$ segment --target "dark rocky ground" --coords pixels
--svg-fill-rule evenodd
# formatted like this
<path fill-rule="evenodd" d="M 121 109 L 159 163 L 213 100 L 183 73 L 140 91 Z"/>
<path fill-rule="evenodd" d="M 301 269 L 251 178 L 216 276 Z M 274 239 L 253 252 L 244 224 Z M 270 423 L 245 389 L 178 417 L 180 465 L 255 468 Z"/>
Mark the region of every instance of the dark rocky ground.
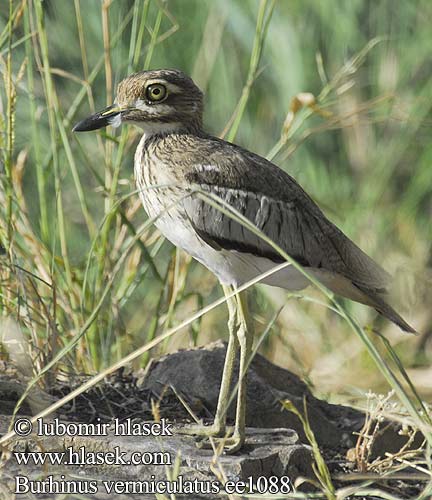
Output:
<path fill-rule="evenodd" d="M 234 456 L 221 457 L 224 467 L 233 478 L 264 475 L 287 474 L 294 480 L 298 475 L 313 478 L 311 450 L 300 421 L 293 413 L 282 409 L 281 401 L 289 399 L 302 413 L 305 400 L 307 404 L 309 422 L 337 488 L 358 484 L 355 479 L 356 465 L 346 458 L 348 450 L 354 447 L 364 420 L 364 414 L 348 407 L 329 404 L 314 397 L 303 382 L 295 375 L 272 364 L 258 354 L 249 368 L 247 425 L 249 429 L 249 438 L 244 449 Z M 153 362 L 147 372 L 134 374 L 121 370 L 97 386 L 60 409 L 56 416 L 64 422 L 110 422 L 115 418 L 135 422 L 152 421 L 156 415 L 180 426 L 192 420 L 178 396 L 185 400 L 197 417 L 209 423 L 215 411 L 226 345 L 218 342 L 203 349 L 180 351 Z M 198 470 L 201 477 L 214 477 L 209 469 L 213 452 L 209 450 L 197 450 L 191 437 L 173 437 L 163 443 L 174 452 L 180 449 L 182 457 L 182 474 L 193 476 Z M 413 473 L 413 469 L 406 469 L 404 479 L 383 480 L 377 477 L 374 486 L 400 498 L 417 499 L 423 485 Z M 397 452 L 407 438 L 398 434 L 397 425 L 389 425 L 375 439 L 372 453 L 374 457 Z M 0 415 L 10 415 L 23 388 L 19 382 L 4 374 L 0 379 Z M 71 384 L 58 383 L 50 393 L 55 398 L 60 398 L 82 383 L 86 377 L 76 377 Z M 148 448 L 156 447 L 157 443 L 135 438 L 117 443 L 128 449 L 139 444 Z M 31 415 L 31 407 L 25 402 L 20 410 L 20 414 Z M 235 409 L 232 404 L 227 418 L 232 421 Z M 44 448 L 53 446 L 51 442 L 44 442 Z M 137 476 L 151 473 L 148 468 Z M 98 470 L 98 474 L 104 476 L 107 472 Z M 13 466 L 8 476 L 15 474 Z M 131 476 L 138 475 L 135 468 Z M 86 447 L 93 446 L 86 441 Z"/>

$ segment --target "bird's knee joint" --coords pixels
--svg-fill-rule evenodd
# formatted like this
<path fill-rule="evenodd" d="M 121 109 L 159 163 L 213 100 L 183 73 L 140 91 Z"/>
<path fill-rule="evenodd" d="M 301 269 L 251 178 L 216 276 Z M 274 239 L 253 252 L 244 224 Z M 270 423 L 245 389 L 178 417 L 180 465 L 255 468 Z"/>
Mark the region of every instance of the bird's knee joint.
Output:
<path fill-rule="evenodd" d="M 246 328 L 244 324 L 240 324 L 237 330 L 237 337 L 240 344 L 241 345 L 246 345 L 246 344 L 248 340 L 248 333 Z"/>

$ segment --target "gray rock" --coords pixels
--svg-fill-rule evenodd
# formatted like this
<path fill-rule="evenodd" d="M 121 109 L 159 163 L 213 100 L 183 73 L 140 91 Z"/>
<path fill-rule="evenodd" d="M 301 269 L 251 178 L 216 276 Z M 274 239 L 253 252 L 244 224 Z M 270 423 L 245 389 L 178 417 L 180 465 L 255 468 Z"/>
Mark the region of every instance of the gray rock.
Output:
<path fill-rule="evenodd" d="M 289 400 L 303 413 L 303 401 L 307 403 L 308 419 L 318 444 L 341 456 L 356 442 L 355 432 L 360 430 L 365 419 L 362 413 L 347 407 L 329 404 L 314 397 L 304 383 L 294 374 L 272 364 L 260 355 L 256 355 L 249 368 L 249 372 L 246 444 L 236 455 L 221 455 L 210 449 L 197 449 L 194 438 L 174 432 L 170 437 L 115 435 L 111 428 L 107 436 L 44 437 L 32 435 L 25 438 L 17 438 L 8 444 L 8 449 L 46 452 L 67 450 L 71 446 L 75 451 L 84 446 L 86 451 L 108 453 L 117 448 L 126 454 L 126 459 L 136 452 L 154 455 L 167 452 L 173 464 L 147 463 L 143 465 L 127 465 L 115 466 L 104 464 L 82 467 L 71 464 L 37 466 L 33 465 L 19 466 L 13 456 L 5 451 L 0 478 L 0 498 L 12 498 L 15 477 L 20 474 L 36 480 L 50 475 L 57 479 L 74 481 L 97 480 L 100 488 L 96 494 L 85 494 L 86 499 L 97 500 L 112 498 L 125 499 L 140 499 L 155 498 L 154 494 L 116 492 L 114 496 L 105 491 L 103 481 L 120 481 L 119 485 L 147 482 L 163 482 L 181 476 L 184 481 L 202 481 L 207 484 L 219 481 L 222 476 L 235 482 L 287 476 L 292 483 L 300 476 L 313 478 L 311 449 L 304 435 L 302 424 L 294 414 L 282 408 L 281 401 Z M 216 407 L 226 347 L 221 341 L 204 348 L 180 351 L 153 362 L 144 376 L 128 386 L 141 394 L 169 394 L 165 387 L 173 387 L 176 394 L 182 394 L 195 410 L 211 419 Z M 374 442 L 375 455 L 382 455 L 388 450 L 402 446 L 408 437 L 398 435 L 398 426 L 385 426 Z M 10 393 L 20 393 L 21 388 L 7 382 L 3 387 L 6 397 Z M 171 411 L 167 416 L 175 426 L 174 430 L 182 425 L 180 416 Z M 0 415 L 0 433 L 6 432 L 10 422 L 10 417 Z M 208 493 L 202 495 L 198 493 L 175 496 L 177 498 L 214 498 Z M 235 407 L 233 402 L 228 417 L 233 420 Z M 53 500 L 56 496 L 50 495 L 38 497 Z M 159 408 L 165 408 L 163 399 Z M 166 405 L 167 409 L 179 407 Z"/>
<path fill-rule="evenodd" d="M 314 397 L 305 384 L 294 374 L 271 363 L 258 353 L 254 358 L 248 370 L 247 413 L 247 426 L 259 428 L 283 428 L 295 430 L 303 442 L 307 443 L 301 422 L 293 413 L 282 409 L 281 401 L 290 400 L 300 412 L 303 412 L 303 399 L 307 401 L 308 418 L 316 439 L 320 446 L 335 448 L 349 448 L 355 444 L 356 436 L 352 433 L 361 429 L 364 419 L 363 414 L 348 407 L 330 404 Z M 153 363 L 143 383 L 146 388 L 160 395 L 166 386 L 173 388 L 192 402 L 201 402 L 211 415 L 215 414 L 226 348 L 226 343 L 218 341 L 203 348 L 179 351 L 164 357 Z M 228 418 L 233 419 L 235 414 L 235 398 L 228 411 Z"/>

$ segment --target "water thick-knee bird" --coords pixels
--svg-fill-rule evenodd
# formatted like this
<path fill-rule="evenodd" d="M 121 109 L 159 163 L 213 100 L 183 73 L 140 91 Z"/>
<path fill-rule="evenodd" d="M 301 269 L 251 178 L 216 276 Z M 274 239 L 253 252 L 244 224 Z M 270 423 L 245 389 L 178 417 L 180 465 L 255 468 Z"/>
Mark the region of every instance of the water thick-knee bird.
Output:
<path fill-rule="evenodd" d="M 73 130 L 77 132 L 95 130 L 109 125 L 118 126 L 124 122 L 136 124 L 144 130 L 135 154 L 135 178 L 143 205 L 149 217 L 157 217 L 155 224 L 167 239 L 190 254 L 216 275 L 228 296 L 229 322 L 229 340 L 214 425 L 194 428 L 194 434 L 224 436 L 226 429 L 226 413 L 236 353 L 240 349 L 240 379 L 238 384 L 236 422 L 233 434 L 224 441 L 228 450 L 235 451 L 243 445 L 245 437 L 246 373 L 252 345 L 245 300 L 242 293 L 232 294 L 242 284 L 281 264 L 284 260 L 276 249 L 242 222 L 242 216 L 302 266 L 316 279 L 337 294 L 372 307 L 407 332 L 416 331 L 388 304 L 386 296 L 390 276 L 335 226 L 296 181 L 291 176 L 271 162 L 243 148 L 210 135 L 203 130 L 203 94 L 190 78 L 179 70 L 154 70 L 132 74 L 119 83 L 114 104 L 78 123 Z M 292 290 L 301 290 L 311 282 L 294 266 L 289 265 L 264 279 L 264 283 Z M 237 217 L 232 217 L 224 207 L 232 207 Z M 206 194 L 222 204 L 211 203 Z"/>

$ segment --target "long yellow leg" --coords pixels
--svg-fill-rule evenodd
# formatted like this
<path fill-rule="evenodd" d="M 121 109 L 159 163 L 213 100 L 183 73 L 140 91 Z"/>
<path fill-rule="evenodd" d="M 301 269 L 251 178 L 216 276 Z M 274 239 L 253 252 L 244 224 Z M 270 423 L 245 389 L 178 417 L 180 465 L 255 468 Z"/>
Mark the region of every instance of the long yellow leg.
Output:
<path fill-rule="evenodd" d="M 228 406 L 230 389 L 237 351 L 239 343 L 237 336 L 238 325 L 237 296 L 227 298 L 232 293 L 233 289 L 229 286 L 224 285 L 223 288 L 227 301 L 229 316 L 228 322 L 229 336 L 220 389 L 215 417 L 213 425 L 209 426 L 197 425 L 196 424 L 185 427 L 179 432 L 200 436 L 224 436 L 226 429 L 226 417 Z"/>
<path fill-rule="evenodd" d="M 237 317 L 238 323 L 237 336 L 240 348 L 240 360 L 236 415 L 234 434 L 228 439 L 226 451 L 232 453 L 238 450 L 243 446 L 245 439 L 246 408 L 247 382 L 247 370 L 250 360 L 252 350 L 253 338 L 253 333 L 250 327 L 248 313 L 246 292 L 236 294 L 237 304 Z"/>
<path fill-rule="evenodd" d="M 223 435 L 225 433 L 226 421 L 226 416 L 228 408 L 229 396 L 230 389 L 237 351 L 239 343 L 236 333 L 237 327 L 237 318 L 236 297 L 227 298 L 227 304 L 229 315 L 228 323 L 229 337 L 223 371 L 216 413 L 214 422 L 214 426 L 219 430 L 219 435 Z M 224 292 L 227 297 L 232 291 L 231 287 L 223 285 Z"/>
<path fill-rule="evenodd" d="M 236 294 L 235 309 L 236 316 L 235 321 L 235 329 L 230 327 L 230 335 L 233 330 L 240 347 L 240 355 L 239 378 L 237 389 L 237 403 L 235 427 L 233 434 L 229 437 L 222 437 L 218 441 L 223 447 L 226 453 L 233 453 L 239 450 L 243 445 L 245 441 L 246 405 L 247 375 L 247 369 L 251 357 L 253 338 L 253 333 L 250 327 L 249 323 L 246 292 Z M 219 402 L 217 414 L 221 411 L 225 412 L 228 405 L 227 399 L 230 385 L 230 381 L 227 377 L 231 378 L 234 363 L 234 359 L 227 354 L 223 380 L 219 397 Z M 199 445 L 208 447 L 209 443 L 203 442 Z M 215 418 L 215 422 L 219 421 Z"/>

